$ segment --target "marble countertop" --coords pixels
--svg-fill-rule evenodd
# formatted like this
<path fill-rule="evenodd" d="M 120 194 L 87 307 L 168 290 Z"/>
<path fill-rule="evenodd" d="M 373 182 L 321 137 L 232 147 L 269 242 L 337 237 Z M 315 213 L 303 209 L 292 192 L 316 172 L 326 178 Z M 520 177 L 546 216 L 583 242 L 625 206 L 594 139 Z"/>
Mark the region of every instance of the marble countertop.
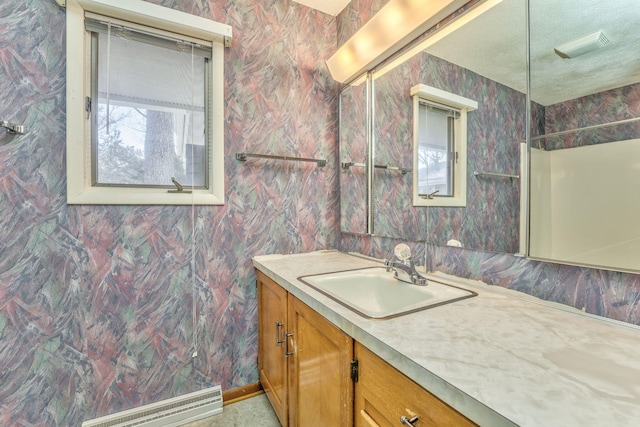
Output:
<path fill-rule="evenodd" d="M 428 275 L 432 279 L 473 290 L 478 293 L 476 297 L 387 320 L 366 319 L 301 282 L 300 276 L 381 265 L 378 261 L 335 251 L 321 251 L 305 254 L 255 256 L 254 266 L 362 344 L 454 408 L 482 426 L 633 426 L 638 425 L 640 418 L 640 327 L 587 314 L 563 305 L 545 302 L 517 292 L 439 273 Z"/>

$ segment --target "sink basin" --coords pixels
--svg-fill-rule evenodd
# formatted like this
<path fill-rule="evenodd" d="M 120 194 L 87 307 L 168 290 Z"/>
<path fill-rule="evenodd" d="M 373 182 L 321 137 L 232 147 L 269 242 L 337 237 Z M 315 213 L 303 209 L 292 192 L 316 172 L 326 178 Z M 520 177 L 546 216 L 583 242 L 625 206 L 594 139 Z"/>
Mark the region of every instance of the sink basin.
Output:
<path fill-rule="evenodd" d="M 327 296 L 365 317 L 379 319 L 390 318 L 476 296 L 475 292 L 429 280 L 427 286 L 417 286 L 395 279 L 392 272 L 387 272 L 385 266 L 298 277 L 301 281 Z"/>

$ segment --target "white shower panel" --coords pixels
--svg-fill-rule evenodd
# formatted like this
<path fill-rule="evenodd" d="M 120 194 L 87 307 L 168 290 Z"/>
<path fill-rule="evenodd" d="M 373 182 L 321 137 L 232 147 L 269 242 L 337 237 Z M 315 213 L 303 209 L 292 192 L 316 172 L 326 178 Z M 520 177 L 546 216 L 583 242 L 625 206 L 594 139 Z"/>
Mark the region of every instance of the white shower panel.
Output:
<path fill-rule="evenodd" d="M 623 269 L 640 269 L 640 221 L 638 215 L 640 211 L 640 192 L 636 186 L 640 181 L 640 139 L 635 139 L 548 152 L 532 149 L 531 215 L 531 256 L 567 261 L 572 263 L 610 266 Z"/>

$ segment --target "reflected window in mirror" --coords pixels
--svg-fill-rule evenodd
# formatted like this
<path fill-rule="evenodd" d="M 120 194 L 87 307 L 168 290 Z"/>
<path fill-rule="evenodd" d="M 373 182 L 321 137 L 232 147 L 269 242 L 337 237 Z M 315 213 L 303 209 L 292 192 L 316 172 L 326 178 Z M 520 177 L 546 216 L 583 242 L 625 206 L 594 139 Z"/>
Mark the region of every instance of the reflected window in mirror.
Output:
<path fill-rule="evenodd" d="M 413 202 L 414 206 L 444 206 L 461 207 L 466 206 L 466 166 L 467 112 L 477 109 L 477 102 L 439 89 L 424 85 L 417 85 L 411 88 L 414 112 L 413 140 L 414 148 L 414 179 Z"/>
<path fill-rule="evenodd" d="M 426 101 L 420 100 L 418 115 L 418 142 L 417 146 L 418 152 L 417 160 L 418 176 L 418 196 L 423 197 L 454 197 L 454 172 L 457 161 L 457 153 L 455 143 L 455 119 L 460 117 L 460 111 L 437 104 L 432 104 Z"/>

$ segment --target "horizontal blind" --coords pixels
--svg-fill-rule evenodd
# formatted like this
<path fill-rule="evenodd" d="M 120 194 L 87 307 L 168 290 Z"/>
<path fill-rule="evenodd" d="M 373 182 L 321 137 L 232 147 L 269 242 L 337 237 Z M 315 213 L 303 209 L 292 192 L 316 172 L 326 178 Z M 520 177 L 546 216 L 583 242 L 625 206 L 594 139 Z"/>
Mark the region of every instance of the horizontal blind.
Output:
<path fill-rule="evenodd" d="M 420 98 L 420 107 L 425 109 L 431 111 L 439 112 L 455 119 L 458 119 L 460 116 L 460 110 L 446 105 L 437 103 L 432 101 L 428 101 Z"/>
<path fill-rule="evenodd" d="M 210 66 L 211 48 L 203 48 L 179 39 L 171 39 L 141 32 L 137 29 L 132 30 L 108 23 L 90 20 L 86 27 L 92 31 L 94 42 L 92 46 L 97 75 L 93 77 L 98 83 L 97 95 L 101 98 L 133 104 L 197 111 L 205 111 L 205 93 L 207 70 Z"/>
<path fill-rule="evenodd" d="M 191 52 L 193 47 L 193 54 L 199 56 L 211 59 L 212 55 L 211 51 L 212 47 L 211 42 L 196 39 L 124 21 L 108 17 L 87 13 L 85 19 L 85 27 L 87 31 L 92 32 L 106 34 L 110 23 L 112 32 L 117 31 L 124 36 L 131 40 L 153 45 L 164 48 Z"/>

